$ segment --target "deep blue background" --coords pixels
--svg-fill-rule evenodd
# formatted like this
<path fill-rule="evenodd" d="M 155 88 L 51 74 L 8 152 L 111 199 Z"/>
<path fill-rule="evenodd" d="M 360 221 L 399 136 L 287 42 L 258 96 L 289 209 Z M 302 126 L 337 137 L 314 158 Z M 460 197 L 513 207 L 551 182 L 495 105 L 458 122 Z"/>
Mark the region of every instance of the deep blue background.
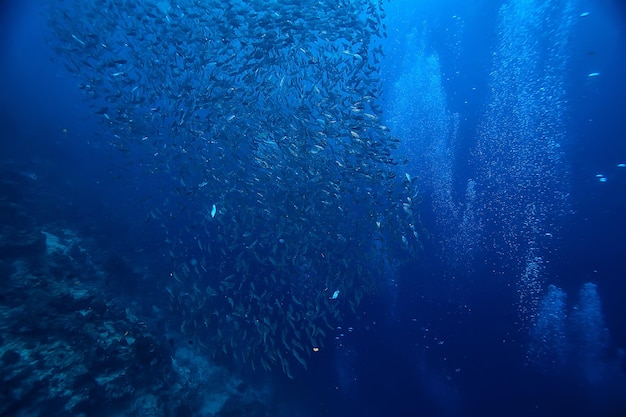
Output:
<path fill-rule="evenodd" d="M 478 264 L 473 272 L 451 271 L 438 255 L 438 245 L 427 241 L 421 261 L 406 267 L 388 292 L 369 302 L 358 320 L 344 325 L 355 327 L 335 353 L 322 357 L 307 378 L 281 387 L 293 400 L 292 407 L 313 410 L 310 415 L 402 416 L 407 415 L 506 415 L 511 416 L 592 415 L 598 403 L 582 399 L 589 388 L 569 381 L 567 376 L 544 374 L 523 365 L 525 336 L 516 325 L 515 290 L 506 284 L 509 277 L 488 278 L 492 271 Z M 2 2 L 0 28 L 0 158 L 18 171 L 35 173 L 32 186 L 39 196 L 36 201 L 41 223 L 64 219 L 106 248 L 115 247 L 122 253 L 138 246 L 158 247 L 159 232 L 145 225 L 145 214 L 136 210 L 138 198 L 148 198 L 159 190 L 123 155 L 108 148 L 95 116 L 90 114 L 72 76 L 67 73 L 46 44 L 45 18 L 35 13 L 35 5 Z M 612 360 L 626 342 L 626 169 L 616 165 L 626 162 L 626 25 L 624 9 L 618 1 L 587 1 L 577 8 L 592 14 L 576 24 L 571 41 L 572 55 L 567 77 L 568 103 L 566 157 L 570 177 L 572 214 L 565 219 L 561 237 L 550 256 L 545 279 L 574 295 L 585 281 L 597 283 L 611 342 Z M 403 11 L 405 19 L 388 29 L 400 32 L 412 30 L 412 19 L 429 20 L 432 34 L 430 48 L 439 54 L 449 109 L 462 115 L 460 151 L 468 154 L 487 98 L 477 97 L 471 88 L 486 89 L 492 52 L 497 42 L 495 27 L 500 1 L 444 2 L 419 7 L 408 1 L 386 6 Z M 451 15 L 464 16 L 460 55 L 452 55 L 453 43 L 446 28 Z M 425 225 L 434 234 L 438 233 L 428 204 L 423 204 Z M 348 372 L 348 385 L 338 390 L 337 374 Z M 461 157 L 457 169 L 461 179 L 469 165 Z M 387 67 L 393 71 L 395 53 L 388 53 Z M 601 72 L 597 79 L 587 79 L 588 72 Z M 608 178 L 604 184 L 595 177 L 599 172 Z M 155 270 L 162 260 L 154 259 Z"/>

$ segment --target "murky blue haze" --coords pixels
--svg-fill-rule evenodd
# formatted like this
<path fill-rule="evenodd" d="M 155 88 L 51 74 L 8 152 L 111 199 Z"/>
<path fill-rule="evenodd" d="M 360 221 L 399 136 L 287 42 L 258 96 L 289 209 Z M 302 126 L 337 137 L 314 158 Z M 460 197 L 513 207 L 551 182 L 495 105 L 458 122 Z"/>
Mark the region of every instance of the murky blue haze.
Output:
<path fill-rule="evenodd" d="M 342 1 L 272 1 L 128 0 L 40 2 L 3 1 L 0 13 L 0 414 L 10 416 L 68 415 L 77 416 L 626 416 L 626 119 L 626 8 L 618 0 Z"/>

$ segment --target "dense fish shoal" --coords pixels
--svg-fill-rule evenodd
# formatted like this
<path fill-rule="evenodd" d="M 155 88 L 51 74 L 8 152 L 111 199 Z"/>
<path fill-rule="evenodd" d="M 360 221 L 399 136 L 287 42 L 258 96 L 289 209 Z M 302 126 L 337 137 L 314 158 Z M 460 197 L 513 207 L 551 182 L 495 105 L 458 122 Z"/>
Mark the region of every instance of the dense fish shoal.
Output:
<path fill-rule="evenodd" d="M 61 1 L 48 8 L 53 48 L 77 82 L 106 134 L 102 135 L 111 146 L 128 153 L 145 172 L 162 182 L 162 193 L 143 204 L 148 222 L 161 228 L 167 245 L 163 254 L 172 260 L 169 272 L 154 280 L 169 296 L 174 331 L 194 339 L 197 346 L 218 358 L 230 358 L 256 369 L 279 369 L 292 378 L 297 368 L 306 369 L 310 356 L 323 347 L 329 332 L 347 314 L 356 314 L 361 299 L 375 288 L 385 269 L 396 268 L 419 249 L 418 197 L 411 177 L 403 174 L 391 156 L 397 141 L 381 122 L 379 65 L 383 52 L 381 38 L 386 36 L 381 1 L 184 1 L 108 0 L 100 2 Z"/>

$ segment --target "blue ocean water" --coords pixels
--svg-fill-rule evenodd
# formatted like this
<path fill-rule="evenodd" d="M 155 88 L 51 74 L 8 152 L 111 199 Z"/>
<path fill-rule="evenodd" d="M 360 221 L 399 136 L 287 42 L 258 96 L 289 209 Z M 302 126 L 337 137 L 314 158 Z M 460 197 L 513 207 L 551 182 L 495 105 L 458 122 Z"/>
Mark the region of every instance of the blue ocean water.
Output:
<path fill-rule="evenodd" d="M 1 174 L 0 337 L 2 415 L 309 416 L 552 416 L 626 416 L 626 340 L 625 287 L 626 125 L 622 116 L 626 98 L 626 10 L 619 1 L 568 0 L 331 2 L 171 1 L 39 2 L 4 2 L 0 9 L 0 170 Z"/>

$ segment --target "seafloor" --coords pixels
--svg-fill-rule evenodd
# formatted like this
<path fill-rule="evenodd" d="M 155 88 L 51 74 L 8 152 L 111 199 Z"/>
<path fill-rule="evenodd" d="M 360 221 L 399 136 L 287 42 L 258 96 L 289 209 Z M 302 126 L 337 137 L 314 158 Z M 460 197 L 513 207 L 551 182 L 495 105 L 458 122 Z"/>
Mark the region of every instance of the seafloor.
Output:
<path fill-rule="evenodd" d="M 269 393 L 266 388 L 249 387 L 231 370 L 194 353 L 193 348 L 168 337 L 159 322 L 165 315 L 155 307 L 152 315 L 145 314 L 145 307 L 114 290 L 108 283 L 125 278 L 114 274 L 141 275 L 121 258 L 105 253 L 90 239 L 72 230 L 70 225 L 59 222 L 44 223 L 23 192 L 34 179 L 7 169 L 0 179 L 0 301 L 0 416 L 37 416 L 42 415 L 105 416 L 263 416 L 268 414 Z"/>

